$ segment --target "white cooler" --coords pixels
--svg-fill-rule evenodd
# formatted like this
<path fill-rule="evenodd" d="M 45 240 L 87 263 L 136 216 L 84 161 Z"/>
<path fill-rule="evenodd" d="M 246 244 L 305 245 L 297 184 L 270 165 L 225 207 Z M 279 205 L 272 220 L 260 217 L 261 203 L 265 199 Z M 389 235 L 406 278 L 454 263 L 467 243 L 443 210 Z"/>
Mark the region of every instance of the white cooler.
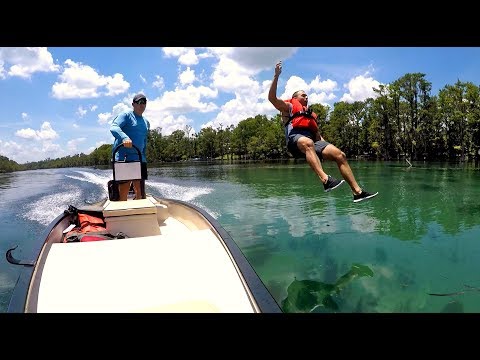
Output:
<path fill-rule="evenodd" d="M 122 232 L 129 237 L 140 237 L 145 236 L 160 235 L 159 223 L 157 217 L 157 207 L 148 199 L 141 199 L 137 200 L 117 201 L 108 201 L 103 211 L 105 219 L 107 231 L 112 234 Z"/>

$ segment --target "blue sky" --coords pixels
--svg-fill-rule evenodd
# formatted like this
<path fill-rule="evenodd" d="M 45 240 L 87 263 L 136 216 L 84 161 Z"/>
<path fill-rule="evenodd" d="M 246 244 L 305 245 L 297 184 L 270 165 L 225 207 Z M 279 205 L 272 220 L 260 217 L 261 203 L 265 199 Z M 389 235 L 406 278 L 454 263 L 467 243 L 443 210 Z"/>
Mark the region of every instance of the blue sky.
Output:
<path fill-rule="evenodd" d="M 307 47 L 303 48 L 281 47 L 192 48 L 110 47 L 9 48 L 0 48 L 0 95 L 3 113 L 0 122 L 0 154 L 20 163 L 57 158 L 80 153 L 88 154 L 100 145 L 114 142 L 109 127 L 114 117 L 121 112 L 132 109 L 132 96 L 141 91 L 147 96 L 148 102 L 144 115 L 150 122 L 152 128 L 160 127 L 165 136 L 178 129 L 192 128 L 190 135 L 206 126 L 225 127 L 257 114 L 275 115 L 276 111 L 266 98 L 277 60 L 284 61 L 277 94 L 286 99 L 296 90 L 303 89 L 309 94 L 309 104 L 318 103 L 332 105 L 339 100 L 354 101 L 374 96 L 372 87 L 391 82 L 408 73 L 420 72 L 426 74 L 426 80 L 432 82 L 432 94 L 436 95 L 447 84 L 453 85 L 457 80 L 480 85 L 480 47 Z"/>

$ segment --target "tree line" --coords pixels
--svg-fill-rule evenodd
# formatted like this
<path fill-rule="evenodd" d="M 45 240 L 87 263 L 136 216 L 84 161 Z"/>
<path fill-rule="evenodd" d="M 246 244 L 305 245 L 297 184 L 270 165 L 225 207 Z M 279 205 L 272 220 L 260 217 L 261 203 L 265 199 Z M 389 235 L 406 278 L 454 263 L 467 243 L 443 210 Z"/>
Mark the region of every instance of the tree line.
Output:
<path fill-rule="evenodd" d="M 422 73 L 408 73 L 391 83 L 373 89 L 377 97 L 351 103 L 341 101 L 334 104 L 332 110 L 329 105 L 315 104 L 311 105 L 312 110 L 318 114 L 317 120 L 323 137 L 344 151 L 348 158 L 361 158 L 391 160 L 405 158 L 411 160 L 461 160 L 480 160 L 480 87 L 470 82 L 457 81 L 454 85 L 445 85 L 436 96 L 431 94 L 432 85 Z M 221 124 L 215 129 L 211 127 L 203 128 L 197 133 L 192 133 L 192 127 L 188 125 L 182 130 L 177 130 L 168 136 L 162 135 L 162 128 L 150 129 L 148 136 L 147 161 L 151 164 L 189 160 L 193 159 L 252 160 L 284 159 L 292 156 L 286 150 L 284 128 L 279 114 L 270 119 L 265 115 L 258 115 L 240 121 L 237 126 L 230 125 L 225 127 Z M 82 153 L 66 157 L 19 164 L 0 155 L 0 172 L 7 172 L 33 169 L 109 165 L 111 160 L 112 144 L 104 144 L 88 155 Z"/>

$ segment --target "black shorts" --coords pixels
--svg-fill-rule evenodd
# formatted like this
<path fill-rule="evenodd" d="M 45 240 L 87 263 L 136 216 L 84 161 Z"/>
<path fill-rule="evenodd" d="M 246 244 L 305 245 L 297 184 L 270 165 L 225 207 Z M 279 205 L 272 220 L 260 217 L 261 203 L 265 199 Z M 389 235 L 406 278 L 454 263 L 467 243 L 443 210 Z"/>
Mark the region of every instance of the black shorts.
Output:
<path fill-rule="evenodd" d="M 142 162 L 141 167 L 141 175 L 143 180 L 147 180 L 148 179 L 147 164 L 146 162 Z"/>

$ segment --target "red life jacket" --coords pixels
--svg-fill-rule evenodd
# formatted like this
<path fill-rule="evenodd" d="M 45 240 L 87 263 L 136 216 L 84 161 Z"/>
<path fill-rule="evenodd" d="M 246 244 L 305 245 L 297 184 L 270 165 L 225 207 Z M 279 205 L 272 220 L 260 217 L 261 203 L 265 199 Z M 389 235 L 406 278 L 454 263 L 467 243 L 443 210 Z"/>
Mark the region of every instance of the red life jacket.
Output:
<path fill-rule="evenodd" d="M 94 241 L 110 239 L 124 239 L 129 237 L 125 234 L 120 232 L 112 234 L 107 231 L 106 226 L 102 213 L 98 211 L 91 211 L 88 213 L 83 212 L 70 204 L 68 209 L 63 212 L 70 216 L 74 222 L 65 230 L 66 234 L 64 232 L 62 243 Z"/>
<path fill-rule="evenodd" d="M 78 222 L 80 225 L 74 228 L 70 231 L 64 236 L 63 242 L 72 242 L 79 241 L 81 242 L 102 240 L 115 238 L 115 236 L 109 234 L 106 229 L 106 225 L 103 218 L 81 213 L 78 213 Z"/>
<path fill-rule="evenodd" d="M 293 128 L 307 128 L 315 134 L 318 130 L 318 126 L 316 121 L 317 115 L 305 106 L 303 106 L 297 99 L 293 98 L 288 100 L 283 100 L 286 102 L 292 104 L 292 114 L 289 118 L 289 122 L 291 122 Z"/>
<path fill-rule="evenodd" d="M 80 213 L 78 213 L 78 221 L 80 225 L 80 229 L 85 233 L 95 231 L 101 231 L 106 229 L 106 224 L 104 220 L 100 217 L 96 217 L 91 215 Z"/>

